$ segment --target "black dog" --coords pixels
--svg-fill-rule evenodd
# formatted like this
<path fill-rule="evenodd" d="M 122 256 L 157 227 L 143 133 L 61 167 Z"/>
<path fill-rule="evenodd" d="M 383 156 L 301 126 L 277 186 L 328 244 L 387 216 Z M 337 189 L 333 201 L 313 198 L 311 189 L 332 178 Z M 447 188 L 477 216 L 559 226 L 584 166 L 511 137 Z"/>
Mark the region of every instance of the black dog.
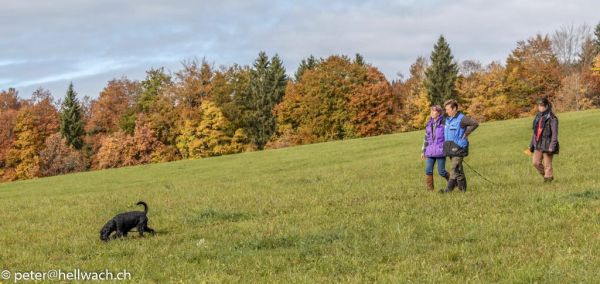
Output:
<path fill-rule="evenodd" d="M 135 211 L 122 213 L 117 215 L 107 222 L 101 230 L 100 233 L 100 239 L 103 241 L 108 241 L 112 232 L 117 232 L 113 235 L 113 239 L 124 236 L 126 237 L 128 232 L 136 226 L 140 236 L 143 236 L 144 232 L 148 232 L 154 235 L 155 231 L 147 226 L 148 220 L 147 216 L 148 208 L 147 203 L 140 201 L 135 205 L 143 205 L 145 211 Z"/>

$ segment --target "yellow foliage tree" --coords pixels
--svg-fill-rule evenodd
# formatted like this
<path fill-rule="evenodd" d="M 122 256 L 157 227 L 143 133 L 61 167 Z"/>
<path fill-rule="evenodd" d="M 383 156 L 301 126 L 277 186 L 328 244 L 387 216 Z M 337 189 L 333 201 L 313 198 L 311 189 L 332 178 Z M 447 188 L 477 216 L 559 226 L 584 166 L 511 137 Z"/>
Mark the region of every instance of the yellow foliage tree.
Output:
<path fill-rule="evenodd" d="M 413 102 L 413 106 L 416 111 L 408 123 L 412 129 L 421 129 L 425 128 L 428 119 L 430 114 L 430 109 L 431 103 L 426 89 L 422 87 L 419 91 L 417 99 Z"/>
<path fill-rule="evenodd" d="M 239 129 L 235 132 L 233 141 L 226 133 L 227 129 L 230 127 L 230 123 L 223 114 L 221 110 L 211 101 L 204 101 L 199 108 L 200 116 L 200 120 L 198 121 L 191 119 L 184 119 L 177 139 L 177 147 L 183 157 L 190 159 L 214 156 L 238 152 L 245 148 L 243 141 L 247 140 L 245 133 Z"/>
<path fill-rule="evenodd" d="M 592 69 L 593 73 L 597 76 L 600 76 L 600 55 L 599 55 L 594 59 L 594 63 Z"/>
<path fill-rule="evenodd" d="M 505 68 L 497 63 L 492 63 L 483 70 L 472 74 L 467 77 L 461 77 L 457 84 L 457 89 L 461 97 L 468 101 L 468 107 L 465 109 L 468 115 L 481 122 L 486 121 L 505 119 L 516 117 L 518 116 L 517 106 L 510 102 L 505 90 L 504 80 Z"/>
<path fill-rule="evenodd" d="M 40 172 L 40 164 L 39 151 L 43 144 L 43 138 L 35 123 L 35 115 L 32 108 L 26 107 L 21 110 L 17 116 L 14 130 L 16 138 L 8 154 L 7 161 L 7 166 L 15 168 L 14 176 L 8 178 L 13 180 L 20 179 L 27 179 L 39 176 Z"/>

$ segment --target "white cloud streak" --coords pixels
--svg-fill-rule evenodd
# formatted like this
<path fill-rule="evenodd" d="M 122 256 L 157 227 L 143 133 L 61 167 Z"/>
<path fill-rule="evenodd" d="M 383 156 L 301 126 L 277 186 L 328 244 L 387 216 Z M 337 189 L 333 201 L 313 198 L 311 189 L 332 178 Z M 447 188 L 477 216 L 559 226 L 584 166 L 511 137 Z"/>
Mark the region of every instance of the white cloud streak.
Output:
<path fill-rule="evenodd" d="M 437 0 L 423 1 L 222 1 L 212 0 L 200 1 L 186 0 L 164 1 L 155 0 L 105 1 L 87 0 L 2 0 L 0 14 L 0 89 L 17 86 L 25 97 L 38 87 L 48 88 L 57 96 L 62 96 L 69 82 L 73 81 L 81 94 L 96 96 L 109 79 L 126 75 L 134 79 L 143 79 L 145 69 L 164 66 L 168 69 L 177 70 L 182 59 L 205 57 L 218 65 L 251 64 L 259 51 L 264 50 L 270 54 L 279 53 L 291 75 L 301 59 L 311 54 L 320 57 L 336 54 L 352 55 L 357 52 L 383 71 L 389 79 L 395 79 L 397 72 L 407 73 L 409 66 L 419 56 L 428 56 L 438 36 L 443 33 L 449 42 L 457 60 L 474 59 L 487 63 L 504 60 L 518 40 L 523 40 L 538 33 L 551 33 L 562 25 L 596 24 L 599 20 L 600 2 L 593 0 L 561 1 L 557 0 L 501 1 L 468 0 L 446 1 Z"/>

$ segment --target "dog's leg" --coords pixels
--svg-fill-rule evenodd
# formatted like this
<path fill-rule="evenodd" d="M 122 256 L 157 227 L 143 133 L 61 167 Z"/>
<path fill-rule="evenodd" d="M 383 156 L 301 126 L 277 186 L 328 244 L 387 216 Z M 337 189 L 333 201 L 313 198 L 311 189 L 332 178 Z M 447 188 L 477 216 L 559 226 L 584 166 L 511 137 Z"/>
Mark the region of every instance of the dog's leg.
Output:
<path fill-rule="evenodd" d="M 143 237 L 144 232 L 146 227 L 146 223 L 144 222 L 137 224 L 137 229 L 140 236 L 141 237 Z"/>
<path fill-rule="evenodd" d="M 116 237 L 119 238 L 124 237 L 122 236 L 127 236 L 127 231 L 123 230 L 122 226 L 119 225 L 121 224 L 118 224 L 116 230 Z"/>

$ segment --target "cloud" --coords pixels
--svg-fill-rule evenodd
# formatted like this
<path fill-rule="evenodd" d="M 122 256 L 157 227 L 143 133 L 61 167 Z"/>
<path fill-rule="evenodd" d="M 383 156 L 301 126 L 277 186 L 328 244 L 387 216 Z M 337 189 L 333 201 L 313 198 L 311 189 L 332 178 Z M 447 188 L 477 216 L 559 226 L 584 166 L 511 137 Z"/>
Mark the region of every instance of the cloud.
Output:
<path fill-rule="evenodd" d="M 174 1 L 140 0 L 121 1 L 113 0 L 98 1 L 92 0 L 31 0 L 3 3 L 0 29 L 3 39 L 0 43 L 0 89 L 17 86 L 23 96 L 27 96 L 38 87 L 48 88 L 57 96 L 62 96 L 69 82 L 73 80 L 80 93 L 96 96 L 110 79 L 124 75 L 134 79 L 143 79 L 145 69 L 163 66 L 171 70 L 179 69 L 181 60 L 196 57 L 205 57 L 218 65 L 251 64 L 259 51 L 264 50 L 270 54 L 279 53 L 291 75 L 300 60 L 311 54 L 320 57 L 336 54 L 352 55 L 357 52 L 383 71 L 389 79 L 395 79 L 397 72 L 407 73 L 409 66 L 419 56 L 428 56 L 438 36 L 443 33 L 449 42 L 457 60 L 475 59 L 488 63 L 494 60 L 503 61 L 517 42 L 539 33 L 550 33 L 563 25 L 596 24 L 600 2 L 592 0 L 580 0 L 482 1 L 478 0 L 436 1 L 225 1 L 209 0 L 205 1 L 179 0 Z"/>

